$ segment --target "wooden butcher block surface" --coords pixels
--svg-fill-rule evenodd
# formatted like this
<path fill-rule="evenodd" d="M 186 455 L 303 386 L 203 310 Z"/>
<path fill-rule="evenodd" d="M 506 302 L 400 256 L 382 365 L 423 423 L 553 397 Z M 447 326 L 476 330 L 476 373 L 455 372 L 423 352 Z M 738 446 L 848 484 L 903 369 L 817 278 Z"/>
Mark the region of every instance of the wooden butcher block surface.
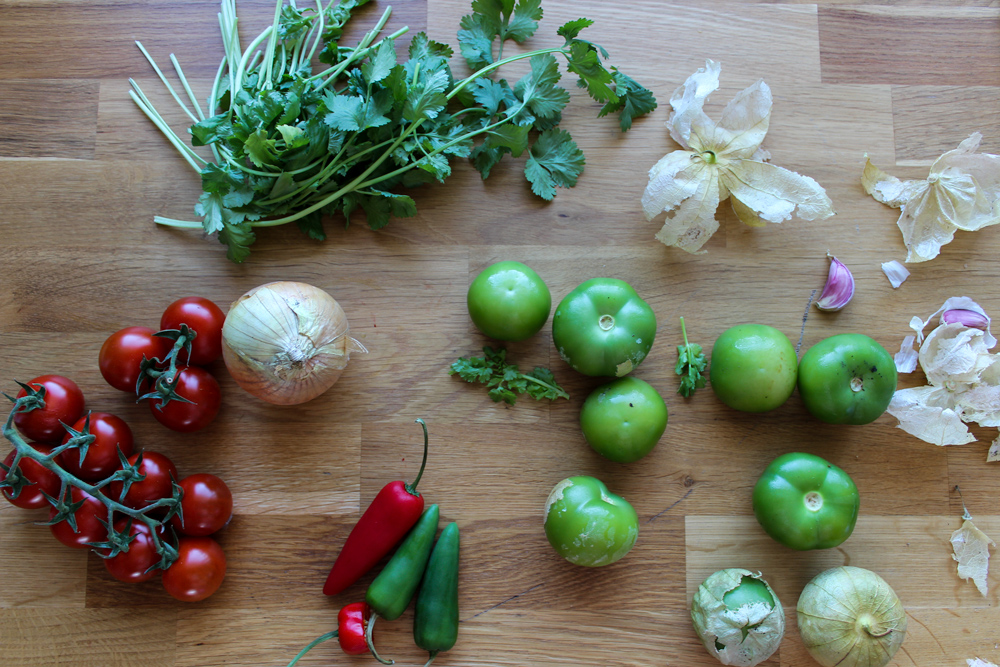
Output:
<path fill-rule="evenodd" d="M 927 317 L 950 296 L 970 296 L 993 315 L 1000 314 L 1000 227 L 960 233 L 933 261 L 909 265 L 910 278 L 894 290 L 879 265 L 906 257 L 896 211 L 866 196 L 859 180 L 865 157 L 899 178 L 925 178 L 931 161 L 978 130 L 984 152 L 1000 153 L 1000 4 L 994 0 L 773 2 L 544 0 L 541 27 L 525 47 L 558 46 L 557 26 L 583 15 L 597 22 L 584 35 L 607 48 L 615 65 L 656 93 L 660 105 L 626 134 L 567 78 L 573 97 L 562 122 L 587 156 L 578 185 L 546 203 L 532 195 L 519 160 L 505 160 L 487 181 L 461 159 L 446 182 L 412 191 L 419 212 L 373 233 L 360 217 L 327 221 L 328 240 L 309 241 L 292 225 L 263 230 L 247 263 L 234 265 L 213 237 L 153 225 L 153 215 L 191 219 L 200 180 L 128 97 L 128 78 L 135 78 L 182 137 L 187 123 L 133 42 L 139 39 L 166 70 L 174 52 L 203 100 L 222 53 L 214 0 L 0 0 L 0 389 L 48 372 L 70 376 L 83 388 L 89 408 L 118 414 L 132 426 L 139 447 L 169 455 L 183 475 L 205 471 L 225 479 L 235 497 L 233 521 L 217 535 L 229 561 L 227 577 L 218 593 L 199 604 L 173 601 L 157 580 L 131 586 L 111 579 L 97 555 L 61 546 L 42 525 L 48 513 L 0 503 L 0 661 L 6 667 L 285 666 L 308 641 L 334 628 L 339 607 L 363 598 L 371 573 L 339 596 L 323 596 L 322 584 L 351 527 L 385 482 L 415 477 L 423 440 L 414 419 L 425 418 L 431 435 L 428 467 L 418 488 L 461 528 L 460 628 L 457 646 L 435 660 L 442 667 L 501 665 L 714 665 L 692 629 L 688 608 L 700 581 L 719 568 L 744 567 L 763 574 L 785 606 L 788 630 L 779 650 L 764 665 L 814 666 L 797 632 L 794 606 L 805 583 L 825 569 L 845 563 L 877 571 L 905 605 L 909 630 L 892 666 L 963 667 L 971 657 L 1000 663 L 1000 581 L 991 567 L 987 596 L 958 577 L 949 537 L 962 524 L 963 502 L 985 534 L 1000 538 L 1000 464 L 985 461 L 995 430 L 973 427 L 976 443 L 941 448 L 906 434 L 888 414 L 865 426 L 824 425 L 809 415 L 798 393 L 774 412 L 747 415 L 724 406 L 707 387 L 685 400 L 674 374 L 682 315 L 692 340 L 706 347 L 735 323 L 760 322 L 781 329 L 802 352 L 833 333 L 864 332 L 895 353 L 913 316 Z M 320 287 L 338 299 L 368 354 L 355 356 L 333 389 L 300 407 L 278 407 L 253 398 L 237 386 L 220 360 L 211 367 L 223 390 L 222 412 L 210 427 L 187 436 L 165 430 L 142 405 L 102 381 L 97 353 L 108 334 L 129 325 L 157 326 L 162 308 L 180 296 L 201 295 L 227 306 L 251 287 L 274 280 L 300 280 Z M 663 394 L 670 421 L 654 452 L 635 464 L 610 463 L 589 448 L 577 423 L 583 399 L 604 380 L 580 376 L 561 360 L 552 343 L 551 319 L 536 337 L 506 346 L 521 369 L 547 365 L 571 399 L 494 404 L 483 389 L 448 374 L 449 363 L 491 344 L 471 323 L 465 302 L 468 285 L 481 269 L 499 260 L 522 260 L 539 272 L 557 302 L 582 281 L 599 276 L 626 279 L 652 307 L 659 323 L 651 354 L 633 373 Z M 774 93 L 770 129 L 763 144 L 776 164 L 812 177 L 826 189 L 838 213 L 829 219 L 745 227 L 725 203 L 719 210 L 720 229 L 697 256 L 660 244 L 639 203 L 651 165 L 677 147 L 666 130 L 670 94 L 708 59 L 722 63 L 721 86 L 705 108 L 715 119 L 731 97 L 762 77 Z M 818 454 L 851 474 L 861 493 L 860 519 L 851 538 L 833 550 L 797 552 L 780 545 L 760 530 L 751 510 L 752 485 L 772 458 L 793 450 Z M 575 567 L 552 551 L 542 529 L 544 502 L 552 486 L 569 475 L 594 475 L 632 503 L 640 519 L 639 541 L 625 559 L 604 568 Z M 385 31 L 408 28 L 453 45 L 466 0 L 399 0 Z M 401 665 L 422 665 L 427 655 L 413 644 L 411 606 L 397 622 L 379 621 L 375 635 L 381 652 Z M 826 281 L 829 252 L 852 269 L 858 289 L 841 312 L 822 313 L 812 305 Z M 272 20 L 273 4 L 243 0 L 237 6 L 244 44 Z M 332 641 L 313 650 L 299 665 L 372 665 L 369 657 L 347 657 Z M 377 20 L 386 2 L 363 8 L 345 39 L 351 44 Z M 925 384 L 920 369 L 900 378 L 900 388 Z"/>

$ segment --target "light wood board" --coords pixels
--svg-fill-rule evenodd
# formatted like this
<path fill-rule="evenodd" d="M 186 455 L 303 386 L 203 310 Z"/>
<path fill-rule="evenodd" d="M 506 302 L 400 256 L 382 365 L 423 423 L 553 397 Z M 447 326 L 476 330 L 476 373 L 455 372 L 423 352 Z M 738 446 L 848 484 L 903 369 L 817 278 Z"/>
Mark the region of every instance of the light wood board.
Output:
<path fill-rule="evenodd" d="M 895 352 L 913 315 L 928 316 L 949 296 L 966 295 L 1000 315 L 1000 228 L 962 234 L 894 291 L 880 270 L 881 262 L 905 257 L 895 212 L 865 195 L 858 180 L 864 155 L 900 178 L 924 177 L 931 160 L 979 130 L 985 152 L 1000 153 L 1000 3 L 988 0 L 799 3 L 775 2 L 544 0 L 545 19 L 530 46 L 556 45 L 555 28 L 582 15 L 597 21 L 586 35 L 611 51 L 612 62 L 654 91 L 661 106 L 624 135 L 576 88 L 564 123 L 588 157 L 579 185 L 546 204 L 531 195 L 519 162 L 505 162 L 486 183 L 469 165 L 459 164 L 447 182 L 415 192 L 419 214 L 372 233 L 360 219 L 329 221 L 327 242 L 308 241 L 291 227 L 262 232 L 249 262 L 235 267 L 214 239 L 153 226 L 153 215 L 189 218 L 200 190 L 198 177 L 128 99 L 128 77 L 135 77 L 178 131 L 186 124 L 132 42 L 139 38 L 162 65 L 175 52 L 202 97 L 221 57 L 215 2 L 208 0 L 0 0 L 0 383 L 5 391 L 43 372 L 62 373 L 81 384 L 91 408 L 118 413 L 130 423 L 140 446 L 170 455 L 183 474 L 210 472 L 225 478 L 235 495 L 235 518 L 219 536 L 229 559 L 229 576 L 216 596 L 195 605 L 171 601 L 156 581 L 132 587 L 111 580 L 98 557 L 66 549 L 34 522 L 46 516 L 0 503 L 0 657 L 6 667 L 285 665 L 306 642 L 334 627 L 339 606 L 362 597 L 371 575 L 334 599 L 321 595 L 323 580 L 351 526 L 384 483 L 414 477 L 421 450 L 416 417 L 427 419 L 431 440 L 429 468 L 419 488 L 462 530 L 460 638 L 439 665 L 714 665 L 691 629 L 688 601 L 700 581 L 718 568 L 740 566 L 763 572 L 786 607 L 789 628 L 780 650 L 765 665 L 812 666 L 795 629 L 794 606 L 803 584 L 826 567 L 847 563 L 876 570 L 896 589 L 908 612 L 910 632 L 893 666 L 958 667 L 974 656 L 1000 663 L 997 574 L 986 598 L 957 577 L 948 538 L 961 523 L 962 500 L 988 535 L 1000 537 L 996 465 L 985 461 L 992 430 L 975 429 L 979 442 L 946 450 L 900 432 L 889 415 L 860 428 L 817 424 L 797 397 L 764 416 L 734 413 L 705 388 L 688 401 L 675 394 L 679 316 L 706 349 L 727 327 L 750 320 L 778 327 L 803 349 L 834 333 L 861 331 Z M 95 361 L 103 338 L 126 325 L 155 326 L 163 307 L 180 296 L 201 294 L 224 306 L 254 285 L 277 279 L 302 280 L 326 289 L 341 302 L 369 354 L 355 358 L 332 391 L 298 408 L 267 406 L 239 390 L 220 362 L 213 367 L 224 391 L 223 410 L 214 425 L 194 435 L 174 435 L 102 380 Z M 587 447 L 576 421 L 583 400 L 601 381 L 576 375 L 560 360 L 551 343 L 551 327 L 508 350 L 520 366 L 547 365 L 571 394 L 571 401 L 499 405 L 446 371 L 450 362 L 490 343 L 470 323 L 464 299 L 469 282 L 485 266 L 502 259 L 521 260 L 539 271 L 557 301 L 586 278 L 608 276 L 628 280 L 652 306 L 660 323 L 651 355 L 634 373 L 661 391 L 671 412 L 667 431 L 652 455 L 633 465 L 607 463 Z M 763 77 L 775 95 L 766 143 L 774 163 L 814 177 L 827 189 L 839 214 L 829 220 L 744 228 L 725 204 L 706 254 L 694 256 L 659 245 L 639 206 L 648 168 L 675 147 L 664 128 L 670 93 L 709 58 L 722 62 L 722 84 L 707 108 L 716 115 L 732 95 Z M 760 530 L 750 511 L 750 488 L 769 461 L 788 450 L 814 452 L 845 468 L 861 488 L 863 513 L 853 537 L 833 551 L 798 553 L 777 545 Z M 555 555 L 542 533 L 543 502 L 554 483 L 571 474 L 594 474 L 633 503 L 642 521 L 638 543 L 626 559 L 600 570 L 576 568 Z M 465 0 L 401 0 L 387 30 L 405 25 L 452 44 Z M 855 300 L 838 314 L 809 307 L 826 279 L 829 251 L 851 266 L 858 284 Z M 379 623 L 376 642 L 401 665 L 423 664 L 425 655 L 413 646 L 411 609 L 399 621 Z M 238 5 L 244 39 L 266 26 L 274 6 L 248 0 Z M 300 665 L 364 664 L 329 643 L 317 648 Z M 371 25 L 385 2 L 361 12 L 360 24 Z M 922 384 L 920 372 L 901 378 L 901 387 Z"/>

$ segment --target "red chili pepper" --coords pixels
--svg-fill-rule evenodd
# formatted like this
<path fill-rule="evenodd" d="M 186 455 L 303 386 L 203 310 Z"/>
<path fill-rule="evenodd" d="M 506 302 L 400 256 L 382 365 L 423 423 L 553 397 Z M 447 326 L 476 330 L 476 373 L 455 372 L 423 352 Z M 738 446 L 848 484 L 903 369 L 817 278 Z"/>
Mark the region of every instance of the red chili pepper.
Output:
<path fill-rule="evenodd" d="M 382 488 L 350 533 L 326 580 L 323 591 L 327 595 L 336 595 L 354 583 L 377 563 L 399 543 L 416 523 L 423 511 L 425 499 L 415 490 L 426 465 L 428 445 L 427 427 L 422 419 L 416 419 L 424 431 L 424 446 L 423 459 L 417 477 L 411 485 L 401 481 L 393 481 Z"/>
<path fill-rule="evenodd" d="M 324 634 L 318 637 L 303 648 L 287 666 L 293 667 L 315 646 L 331 639 L 337 638 L 342 649 L 347 655 L 359 655 L 369 652 L 368 641 L 370 637 L 366 638 L 366 634 L 372 613 L 368 603 L 363 601 L 349 604 L 342 608 L 338 614 L 338 626 L 336 630 Z"/>
<path fill-rule="evenodd" d="M 369 652 L 365 637 L 367 620 L 371 615 L 370 606 L 365 602 L 356 602 L 345 606 L 338 612 L 338 641 L 345 654 L 354 655 L 364 654 Z"/>

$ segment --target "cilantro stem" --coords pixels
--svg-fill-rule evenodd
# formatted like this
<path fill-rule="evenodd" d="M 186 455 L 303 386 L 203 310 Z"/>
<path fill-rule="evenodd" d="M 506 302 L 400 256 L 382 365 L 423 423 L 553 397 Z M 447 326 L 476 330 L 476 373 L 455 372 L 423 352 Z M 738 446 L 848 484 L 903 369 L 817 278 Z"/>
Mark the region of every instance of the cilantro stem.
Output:
<path fill-rule="evenodd" d="M 192 167 L 196 172 L 201 173 L 201 166 L 194 160 L 196 159 L 207 165 L 207 161 L 186 145 L 180 139 L 158 114 L 143 93 L 136 82 L 129 80 L 135 90 L 130 90 L 129 94 L 143 112 L 177 149 L 180 154 Z"/>
<path fill-rule="evenodd" d="M 495 62 L 475 72 L 455 86 L 446 96 L 449 101 L 463 89 L 467 85 L 484 75 L 506 64 L 534 56 L 552 53 L 560 53 L 566 55 L 563 47 L 552 47 L 515 55 Z"/>
<path fill-rule="evenodd" d="M 195 116 L 181 99 L 173 87 L 140 41 L 135 41 L 136 44 L 147 60 L 151 65 L 158 76 L 167 89 L 184 112 L 190 117 L 193 122 L 198 122 L 199 119 Z"/>
<path fill-rule="evenodd" d="M 690 346 L 687 334 L 683 316 L 680 317 L 680 322 L 682 330 L 682 335 L 684 342 L 684 347 L 690 351 Z"/>
<path fill-rule="evenodd" d="M 258 84 L 261 90 L 273 89 L 272 76 L 277 43 L 277 31 L 272 27 L 278 25 L 284 0 L 277 0 L 275 6 L 274 16 L 266 49 L 265 58 L 263 65 L 263 70 L 262 83 Z"/>
<path fill-rule="evenodd" d="M 537 378 L 527 374 L 523 374 L 522 377 L 527 381 L 529 381 L 546 388 L 556 393 L 557 397 L 568 399 L 570 398 L 569 394 L 561 388 L 545 382 Z"/>
<path fill-rule="evenodd" d="M 350 56 L 340 63 L 335 67 L 326 69 L 318 75 L 309 78 L 313 79 L 319 78 L 325 75 L 330 74 L 323 82 L 316 86 L 316 91 L 321 90 L 339 77 L 352 63 L 364 58 L 372 42 L 378 34 L 383 29 L 391 14 L 392 6 L 387 6 L 383 14 L 373 29 L 366 34 L 352 52 Z M 404 31 L 408 30 L 408 26 Z"/>

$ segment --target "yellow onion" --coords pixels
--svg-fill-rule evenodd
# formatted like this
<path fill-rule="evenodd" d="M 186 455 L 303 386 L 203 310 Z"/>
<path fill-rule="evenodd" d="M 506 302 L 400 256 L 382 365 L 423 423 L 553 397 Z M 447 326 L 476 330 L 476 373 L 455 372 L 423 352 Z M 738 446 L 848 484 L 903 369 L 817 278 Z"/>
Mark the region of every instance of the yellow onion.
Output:
<path fill-rule="evenodd" d="M 335 383 L 346 366 L 352 352 L 368 352 L 362 344 L 349 336 L 347 316 L 337 301 L 323 290 L 305 283 L 282 281 L 269 283 L 250 290 L 231 305 L 222 330 L 223 355 L 227 368 L 236 382 L 249 393 L 267 402 L 282 405 L 291 405 L 306 402 L 323 393 Z"/>
<path fill-rule="evenodd" d="M 825 667 L 885 667 L 904 641 L 907 623 L 904 608 L 891 587 L 878 575 L 866 569 L 845 566 L 831 569 L 820 574 L 807 584 L 800 596 L 797 607 L 798 627 L 804 644 L 814 659 Z"/>

